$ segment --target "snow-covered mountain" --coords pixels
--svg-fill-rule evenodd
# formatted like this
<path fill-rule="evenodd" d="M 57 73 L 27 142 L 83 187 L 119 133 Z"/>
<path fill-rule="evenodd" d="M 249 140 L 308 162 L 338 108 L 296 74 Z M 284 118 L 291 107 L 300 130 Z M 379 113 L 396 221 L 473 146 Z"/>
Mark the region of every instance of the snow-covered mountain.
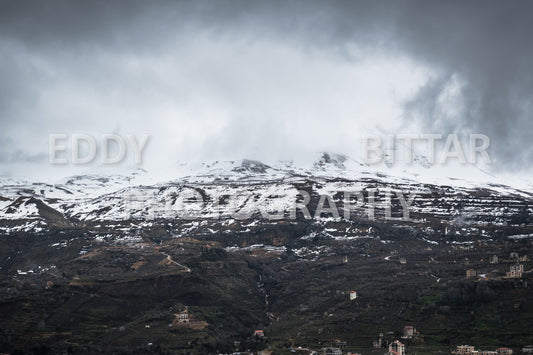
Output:
<path fill-rule="evenodd" d="M 229 220 L 255 220 L 265 223 L 302 217 L 296 214 L 296 203 L 301 201 L 302 190 L 309 195 L 309 215 L 314 221 L 341 220 L 368 220 L 370 206 L 376 211 L 372 218 L 380 218 L 386 223 L 422 225 L 437 220 L 445 224 L 457 223 L 467 225 L 491 224 L 498 225 L 520 224 L 520 216 L 529 216 L 533 202 L 533 188 L 527 184 L 517 187 L 507 185 L 495 177 L 480 172 L 474 179 L 456 179 L 433 171 L 425 175 L 396 169 L 386 169 L 368 166 L 343 155 L 322 153 L 310 166 L 302 167 L 289 162 L 280 162 L 270 165 L 254 160 L 219 161 L 194 167 L 181 163 L 174 179 L 167 181 L 158 181 L 147 172 L 140 170 L 127 175 L 102 175 L 94 174 L 73 176 L 53 183 L 7 178 L 0 179 L 0 232 L 6 234 L 21 232 L 35 232 L 66 228 L 95 228 L 120 225 L 124 229 L 158 225 L 164 221 L 178 225 L 185 222 L 196 221 L 215 225 Z M 400 221 L 404 209 L 398 195 L 393 195 L 391 215 L 387 218 L 387 211 L 378 204 L 387 200 L 387 191 L 400 191 L 405 198 L 413 196 L 409 220 Z M 339 210 L 339 215 L 316 212 L 317 206 L 330 207 L 331 203 Z M 346 193 L 360 192 L 362 199 L 352 205 L 345 199 Z M 350 217 L 344 214 L 349 209 Z"/>

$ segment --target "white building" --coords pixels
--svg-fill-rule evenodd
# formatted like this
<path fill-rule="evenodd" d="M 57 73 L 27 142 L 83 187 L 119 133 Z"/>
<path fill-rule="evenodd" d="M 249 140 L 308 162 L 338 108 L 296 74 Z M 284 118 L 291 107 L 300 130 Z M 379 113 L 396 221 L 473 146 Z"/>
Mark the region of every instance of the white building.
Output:
<path fill-rule="evenodd" d="M 507 274 L 507 278 L 521 278 L 524 271 L 524 266 L 521 264 L 515 264 L 510 267 L 510 271 L 505 274 Z"/>
<path fill-rule="evenodd" d="M 389 350 L 388 355 L 405 355 L 405 345 L 399 341 L 397 340 L 395 340 L 395 341 L 389 344 Z"/>
<path fill-rule="evenodd" d="M 355 300 L 357 297 L 357 292 L 352 290 L 349 294 L 350 300 Z"/>

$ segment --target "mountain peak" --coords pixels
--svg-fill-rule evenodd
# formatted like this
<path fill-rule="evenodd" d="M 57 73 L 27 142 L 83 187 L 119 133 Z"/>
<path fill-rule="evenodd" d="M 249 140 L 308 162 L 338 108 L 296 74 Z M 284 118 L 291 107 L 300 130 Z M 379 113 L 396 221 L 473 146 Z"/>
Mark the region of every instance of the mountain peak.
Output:
<path fill-rule="evenodd" d="M 270 166 L 261 162 L 256 160 L 244 159 L 243 159 L 240 164 L 232 169 L 232 171 L 239 172 L 247 172 L 263 174 L 268 172 L 266 171 L 271 168 Z"/>
<path fill-rule="evenodd" d="M 346 169 L 346 168 L 344 164 L 348 159 L 348 157 L 344 155 L 340 154 L 324 152 L 322 152 L 320 157 L 319 160 L 314 163 L 314 167 L 324 167 L 328 165 L 333 166 L 337 168 L 342 170 Z"/>

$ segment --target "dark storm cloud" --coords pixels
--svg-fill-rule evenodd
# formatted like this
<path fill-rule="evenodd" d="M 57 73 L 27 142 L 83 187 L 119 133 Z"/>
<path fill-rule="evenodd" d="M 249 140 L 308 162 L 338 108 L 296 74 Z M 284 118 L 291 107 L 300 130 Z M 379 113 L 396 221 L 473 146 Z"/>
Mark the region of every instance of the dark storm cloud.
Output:
<path fill-rule="evenodd" d="M 361 60 L 351 49 L 354 44 L 371 54 L 375 51 L 386 51 L 391 59 L 406 55 L 421 65 L 431 68 L 435 74 L 404 106 L 403 118 L 409 123 L 416 123 L 425 132 L 432 131 L 444 134 L 451 132 L 484 133 L 491 137 L 493 148 L 492 153 L 503 167 L 524 167 L 533 157 L 533 148 L 529 145 L 533 130 L 532 110 L 533 72 L 531 65 L 533 54 L 533 2 L 471 1 L 421 1 L 274 1 L 262 2 L 240 1 L 46 1 L 37 2 L 2 1 L 0 15 L 0 95 L 2 134 L 12 134 L 24 122 L 28 122 L 28 130 L 48 128 L 46 121 L 55 119 L 26 114 L 24 107 L 31 107 L 38 102 L 49 85 L 59 78 L 72 77 L 73 81 L 81 78 L 97 90 L 113 92 L 122 90 L 121 85 L 134 87 L 145 78 L 133 78 L 124 72 L 120 62 L 124 57 L 135 58 L 145 55 L 157 58 L 159 52 L 175 46 L 178 56 L 187 56 L 186 49 L 180 49 L 180 39 L 207 35 L 216 40 L 232 42 L 239 39 L 246 43 L 265 41 L 281 42 L 303 51 L 323 51 L 334 54 L 347 61 Z M 235 127 L 251 126 L 237 121 Z M 21 147 L 13 147 L 12 157 Z"/>
<path fill-rule="evenodd" d="M 407 115 L 421 109 L 420 116 L 427 129 L 442 129 L 447 122 L 439 122 L 439 118 L 432 114 L 431 108 L 454 74 L 460 76 L 464 82 L 461 92 L 466 109 L 462 115 L 462 119 L 453 126 L 447 127 L 449 131 L 466 130 L 482 132 L 492 137 L 493 152 L 501 163 L 526 168 L 533 158 L 533 150 L 528 144 L 533 134 L 532 100 L 533 84 L 533 37 L 533 2 L 507 2 L 495 1 L 473 2 L 417 2 L 415 12 L 409 13 L 404 11 L 398 18 L 398 26 L 402 38 L 400 42 L 411 55 L 439 67 L 443 73 L 422 90 L 407 106 Z"/>

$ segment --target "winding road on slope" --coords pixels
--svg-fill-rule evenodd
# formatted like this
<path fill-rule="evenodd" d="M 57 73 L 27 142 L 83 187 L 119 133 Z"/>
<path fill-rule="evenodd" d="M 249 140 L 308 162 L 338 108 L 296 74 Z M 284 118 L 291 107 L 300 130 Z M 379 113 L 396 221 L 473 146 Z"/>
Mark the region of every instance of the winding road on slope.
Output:
<path fill-rule="evenodd" d="M 168 254 L 163 252 L 159 252 L 162 254 L 166 256 L 168 261 L 186 270 L 186 272 L 191 272 L 191 269 L 173 260 L 171 256 Z"/>

